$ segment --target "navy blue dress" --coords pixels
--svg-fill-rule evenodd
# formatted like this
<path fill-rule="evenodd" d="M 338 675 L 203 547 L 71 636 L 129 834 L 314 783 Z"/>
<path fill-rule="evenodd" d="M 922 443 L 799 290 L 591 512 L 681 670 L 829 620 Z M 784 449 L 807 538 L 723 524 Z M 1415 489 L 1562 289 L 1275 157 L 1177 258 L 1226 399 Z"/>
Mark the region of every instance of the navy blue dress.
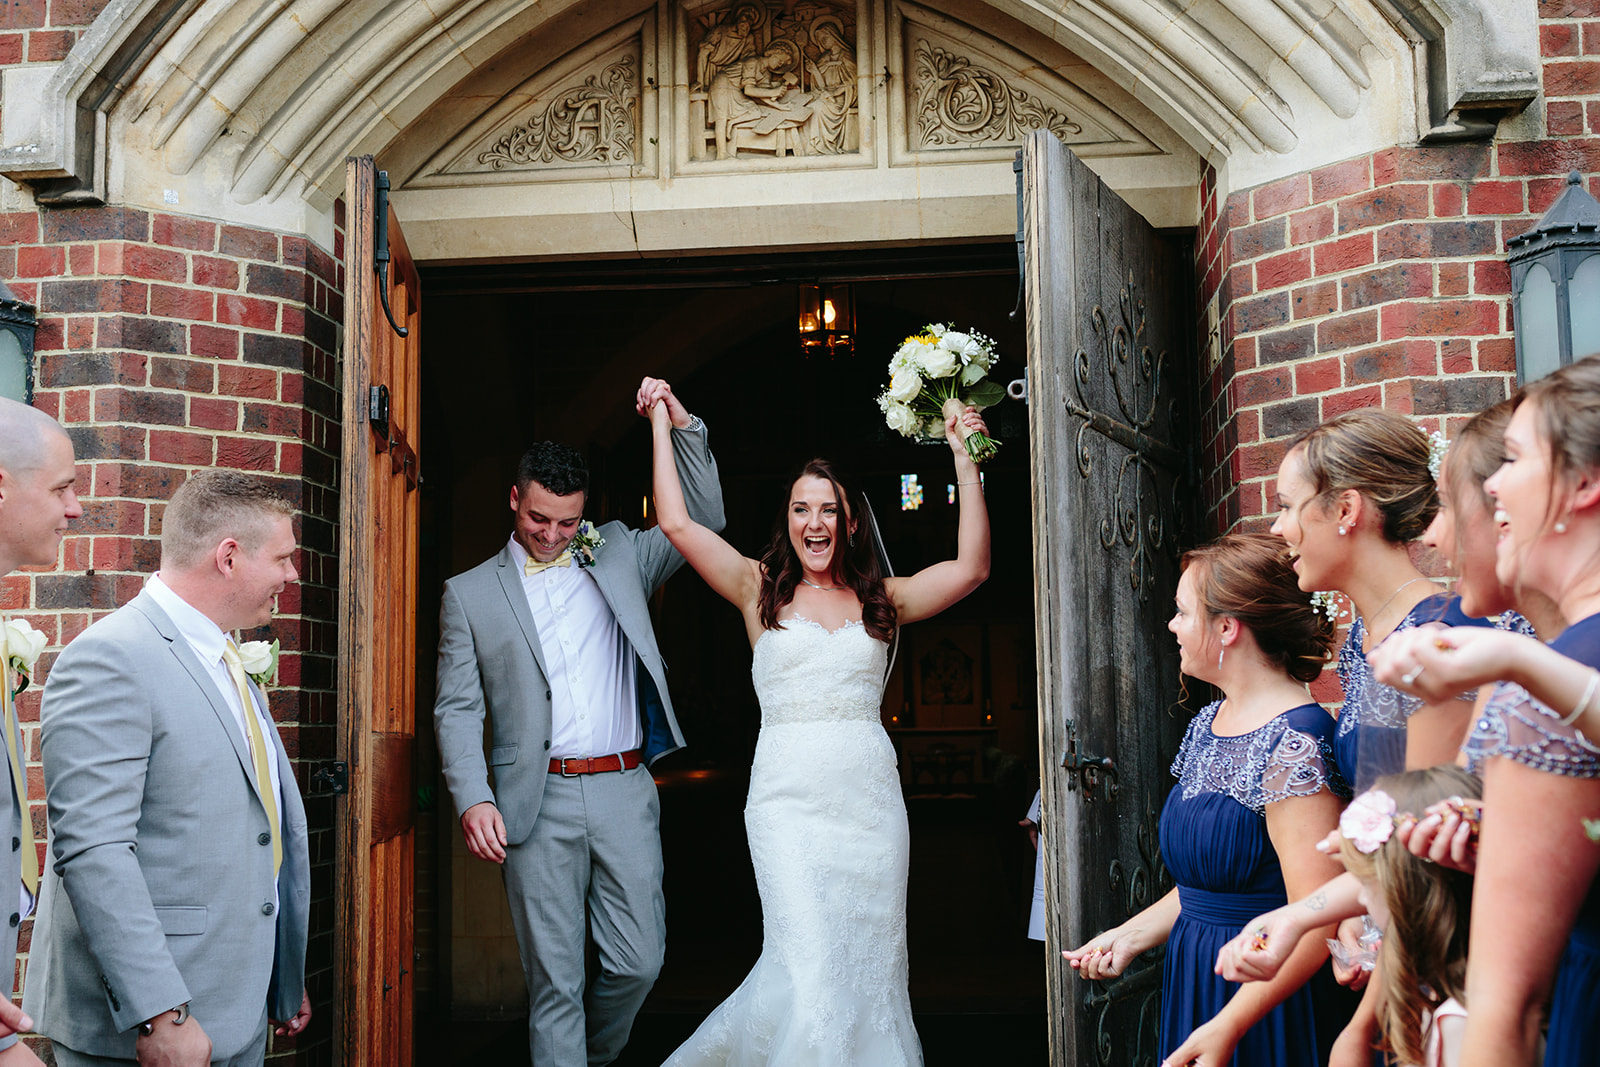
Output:
<path fill-rule="evenodd" d="M 1573 726 L 1560 724 L 1561 715 L 1536 700 L 1520 686 L 1502 682 L 1496 689 L 1463 747 L 1470 768 L 1478 772 L 1487 758 L 1502 757 L 1546 773 L 1586 779 L 1600 778 L 1600 748 Z M 1575 1067 L 1595 1064 L 1600 1046 L 1600 926 L 1600 884 L 1591 885 L 1565 949 L 1553 991 L 1544 1067 Z M 1600 668 L 1600 614 L 1576 622 L 1549 644 L 1551 648 L 1590 667 Z"/>
<path fill-rule="evenodd" d="M 1162 857 L 1178 888 L 1182 908 L 1167 944 L 1163 973 L 1160 1055 L 1169 1056 L 1193 1030 L 1216 1015 L 1239 987 L 1212 973 L 1220 949 L 1241 932 L 1244 923 L 1287 902 L 1280 863 L 1266 829 L 1266 805 L 1290 797 L 1309 796 L 1338 783 L 1330 745 L 1335 721 L 1315 702 L 1293 708 L 1248 734 L 1220 737 L 1211 730 L 1220 701 L 1205 707 L 1192 721 L 1171 770 L 1179 781 L 1168 795 L 1159 824 Z M 1319 1063 L 1318 1025 L 1310 986 L 1293 994 L 1244 1034 L 1231 1063 L 1236 1067 L 1275 1067 Z"/>
<path fill-rule="evenodd" d="M 1423 700 L 1376 681 L 1372 675 L 1363 650 L 1365 635 L 1364 621 L 1356 615 L 1338 655 L 1337 670 L 1345 698 L 1338 720 L 1333 744 L 1337 765 L 1357 794 L 1367 790 L 1378 777 L 1405 770 L 1406 728 L 1410 716 L 1423 705 Z M 1420 601 L 1395 628 L 1394 633 L 1436 621 L 1448 626 L 1503 626 L 1502 621 L 1470 617 L 1461 612 L 1459 596 L 1439 592 Z M 1462 694 L 1462 699 L 1474 700 L 1476 692 Z"/>

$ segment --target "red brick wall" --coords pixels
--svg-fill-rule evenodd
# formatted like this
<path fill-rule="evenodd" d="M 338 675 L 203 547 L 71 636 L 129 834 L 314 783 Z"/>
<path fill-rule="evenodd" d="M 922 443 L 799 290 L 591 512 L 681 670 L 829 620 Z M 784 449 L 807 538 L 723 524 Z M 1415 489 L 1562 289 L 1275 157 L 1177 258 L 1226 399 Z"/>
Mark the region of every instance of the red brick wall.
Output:
<path fill-rule="evenodd" d="M 1549 126 L 1545 138 L 1484 144 L 1392 147 L 1218 198 L 1215 173 L 1208 170 L 1202 180 L 1202 219 L 1195 239 L 1201 304 L 1217 299 L 1220 361 L 1211 371 L 1204 426 L 1209 475 L 1205 492 L 1216 530 L 1267 513 L 1274 472 L 1289 438 L 1318 421 L 1354 407 L 1379 405 L 1414 416 L 1431 429 L 1446 428 L 1507 394 L 1516 373 L 1505 242 L 1526 230 L 1558 195 L 1571 168 L 1586 174 L 1592 192 L 1600 187 L 1600 20 L 1600 0 L 1543 0 L 1540 5 L 1545 97 L 1532 105 Z"/>
<path fill-rule="evenodd" d="M 0 215 L 0 272 L 20 298 L 38 306 L 36 405 L 61 419 L 76 444 L 84 514 L 66 540 L 61 567 L 0 579 L 0 610 L 21 613 L 50 636 L 52 650 L 136 594 L 159 560 L 160 517 L 164 502 L 191 471 L 215 465 L 270 473 L 300 509 L 300 583 L 285 590 L 270 634 L 281 640 L 280 685 L 269 698 L 304 792 L 307 761 L 329 760 L 335 754 L 334 681 L 339 403 L 334 352 L 342 313 L 342 264 L 306 238 L 176 215 L 108 207 Z M 302 1043 L 300 1063 L 328 1062 L 332 983 L 332 803 L 327 798 L 308 799 L 314 894 L 310 986 L 320 1021 Z M 18 701 L 31 760 L 32 794 L 43 797 L 37 745 L 38 687 Z M 39 801 L 33 819 L 43 841 L 44 809 Z"/>

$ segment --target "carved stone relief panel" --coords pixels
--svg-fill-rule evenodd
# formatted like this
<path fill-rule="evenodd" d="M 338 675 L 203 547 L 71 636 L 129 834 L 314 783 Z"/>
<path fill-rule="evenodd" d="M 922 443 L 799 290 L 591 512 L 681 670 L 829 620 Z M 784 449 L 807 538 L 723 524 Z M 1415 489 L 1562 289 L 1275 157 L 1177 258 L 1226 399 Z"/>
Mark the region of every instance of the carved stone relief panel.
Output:
<path fill-rule="evenodd" d="M 691 160 L 833 156 L 859 152 L 861 142 L 856 4 L 812 0 L 716 0 L 710 4 L 683 11 L 684 47 L 679 53 L 687 67 L 682 81 L 688 86 L 687 152 Z"/>
<path fill-rule="evenodd" d="M 524 181 L 534 178 L 572 179 L 623 173 L 645 177 L 655 170 L 655 56 L 653 18 L 633 18 L 567 54 L 517 87 L 480 116 L 439 152 L 410 185 L 460 184 L 459 178 L 471 176 L 480 181 Z"/>
<path fill-rule="evenodd" d="M 896 149 L 914 156 L 963 150 L 999 149 L 1008 152 L 1020 145 L 1029 130 L 1046 129 L 1081 155 L 1138 154 L 1160 150 L 1096 98 L 1033 56 L 1026 55 L 973 27 L 912 3 L 898 2 L 892 5 L 890 24 L 891 61 L 901 66 L 890 82 L 903 88 L 892 102 Z"/>

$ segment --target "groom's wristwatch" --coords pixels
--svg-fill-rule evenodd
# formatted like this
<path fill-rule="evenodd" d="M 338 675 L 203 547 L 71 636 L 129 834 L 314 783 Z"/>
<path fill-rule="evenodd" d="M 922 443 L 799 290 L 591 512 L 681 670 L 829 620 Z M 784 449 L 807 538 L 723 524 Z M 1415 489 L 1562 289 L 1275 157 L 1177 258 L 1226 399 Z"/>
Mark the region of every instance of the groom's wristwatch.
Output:
<path fill-rule="evenodd" d="M 183 1025 L 190 1017 L 190 1004 L 186 1002 L 168 1010 L 176 1014 L 172 1025 Z M 154 1029 L 155 1021 L 167 1013 L 163 1012 L 149 1020 L 139 1024 L 138 1029 L 140 1034 L 144 1036 L 152 1036 Z"/>

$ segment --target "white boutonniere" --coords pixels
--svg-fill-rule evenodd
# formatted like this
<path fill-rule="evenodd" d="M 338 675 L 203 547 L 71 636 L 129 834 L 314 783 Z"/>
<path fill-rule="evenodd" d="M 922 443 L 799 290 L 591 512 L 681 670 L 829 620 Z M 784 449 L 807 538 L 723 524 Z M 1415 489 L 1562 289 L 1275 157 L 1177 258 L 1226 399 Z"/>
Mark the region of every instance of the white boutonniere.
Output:
<path fill-rule="evenodd" d="M 261 640 L 244 642 L 238 646 L 242 666 L 247 675 L 259 686 L 264 687 L 276 683 L 280 648 L 280 641 L 275 639 L 269 643 Z"/>
<path fill-rule="evenodd" d="M 580 521 L 576 532 L 569 543 L 569 547 L 579 567 L 584 568 L 595 566 L 595 552 L 606 544 L 605 539 L 598 534 L 590 521 L 586 520 Z"/>
<path fill-rule="evenodd" d="M 27 621 L 19 618 L 12 618 L 5 621 L 6 638 L 9 651 L 9 663 L 19 682 L 12 694 L 13 698 L 26 689 L 31 680 L 31 673 L 46 643 L 45 635 L 31 626 Z"/>

